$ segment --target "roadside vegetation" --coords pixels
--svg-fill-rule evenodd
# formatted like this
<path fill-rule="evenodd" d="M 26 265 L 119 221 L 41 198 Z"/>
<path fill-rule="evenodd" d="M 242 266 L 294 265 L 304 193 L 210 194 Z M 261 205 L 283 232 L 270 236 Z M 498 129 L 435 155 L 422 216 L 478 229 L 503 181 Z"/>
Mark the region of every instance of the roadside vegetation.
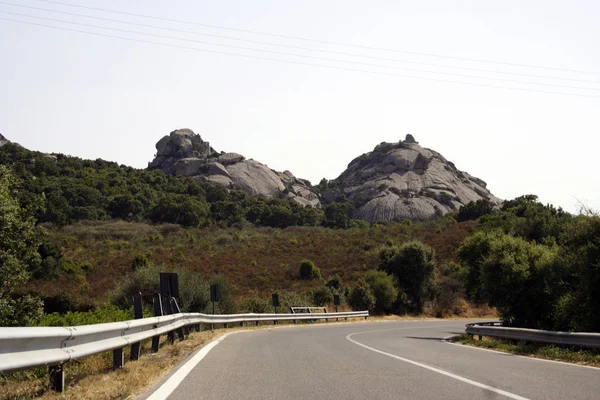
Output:
<path fill-rule="evenodd" d="M 463 335 L 453 339 L 454 342 L 472 346 L 495 350 L 513 354 L 550 360 L 567 362 L 576 364 L 600 367 L 600 351 L 592 349 L 586 349 L 571 347 L 561 347 L 554 345 L 538 343 L 512 341 L 484 336 L 478 340 L 470 337 L 469 335 Z"/>
<path fill-rule="evenodd" d="M 216 313 L 272 312 L 271 293 L 279 293 L 281 312 L 289 312 L 289 306 L 318 306 L 332 308 L 335 294 L 341 297 L 341 309 L 368 310 L 373 314 L 443 317 L 488 317 L 497 313 L 506 325 L 565 331 L 600 331 L 600 216 L 588 209 L 575 216 L 540 202 L 531 194 L 507 201 L 499 208 L 483 200 L 463 206 L 457 213 L 430 220 L 372 224 L 351 219 L 354 205 L 346 202 L 342 195 L 322 210 L 304 207 L 289 201 L 248 196 L 242 192 L 155 171 L 139 170 L 100 160 L 90 161 L 62 155 L 49 156 L 9 144 L 0 148 L 0 326 L 71 326 L 132 319 L 132 294 L 142 292 L 146 317 L 151 315 L 152 294 L 159 292 L 158 272 L 178 272 L 181 289 L 179 303 L 183 311 L 210 312 L 209 285 L 218 283 L 222 297 L 217 306 Z M 20 380 L 47 379 L 42 370 L 0 377 L 3 389 Z M 74 374 L 106 369 L 105 365 L 95 368 L 93 359 L 75 363 Z M 544 349 L 535 352 L 552 357 L 560 350 Z"/>

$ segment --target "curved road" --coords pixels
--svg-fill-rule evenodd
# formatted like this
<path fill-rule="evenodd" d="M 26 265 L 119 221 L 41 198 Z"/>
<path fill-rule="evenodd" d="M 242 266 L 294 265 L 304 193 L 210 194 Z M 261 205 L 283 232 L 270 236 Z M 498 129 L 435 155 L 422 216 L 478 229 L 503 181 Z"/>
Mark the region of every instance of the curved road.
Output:
<path fill-rule="evenodd" d="M 280 328 L 231 334 L 216 344 L 190 372 L 168 397 L 172 400 L 207 399 L 265 399 L 269 398 L 290 399 L 488 399 L 600 399 L 600 369 L 532 359 L 451 344 L 444 341 L 446 337 L 464 332 L 465 321 L 402 321 L 390 322 L 321 325 Z M 166 387 L 173 384 L 168 381 L 151 398 L 164 398 Z"/>

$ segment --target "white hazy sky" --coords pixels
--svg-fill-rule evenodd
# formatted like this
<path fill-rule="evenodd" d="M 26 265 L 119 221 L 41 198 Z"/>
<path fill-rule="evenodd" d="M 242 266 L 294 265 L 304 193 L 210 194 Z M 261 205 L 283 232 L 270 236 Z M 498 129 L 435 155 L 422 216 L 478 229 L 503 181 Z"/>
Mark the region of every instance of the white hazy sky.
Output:
<path fill-rule="evenodd" d="M 308 0 L 302 1 L 64 0 L 73 4 L 197 23 L 188 24 L 96 10 L 37 0 L 1 0 L 0 9 L 0 133 L 30 149 L 110 160 L 143 169 L 153 157 L 157 140 L 176 128 L 190 127 L 218 151 L 234 151 L 317 183 L 322 178 L 335 179 L 351 160 L 383 141 L 397 141 L 410 132 L 424 146 L 438 151 L 463 170 L 486 181 L 493 194 L 506 199 L 531 192 L 542 200 L 576 212 L 578 200 L 600 210 L 599 148 L 600 141 L 600 1 L 586 1 L 408 1 Z M 321 43 L 197 25 L 210 25 L 363 46 L 398 50 L 388 51 Z M 9 19 L 184 47 L 168 47 L 14 22 Z M 320 65 L 313 66 L 228 55 L 187 49 L 191 48 Z M 556 68 L 536 68 L 461 60 L 455 58 L 483 60 Z M 223 44 L 297 55 L 269 53 L 222 46 Z M 499 86 L 495 88 L 435 81 L 431 79 Z M 278 46 L 272 44 L 318 49 L 322 52 Z M 105 27 L 110 29 L 70 24 L 61 21 Z M 256 43 L 205 35 L 233 37 Z M 145 32 L 155 36 L 113 30 Z M 425 53 L 456 58 L 412 54 Z"/>

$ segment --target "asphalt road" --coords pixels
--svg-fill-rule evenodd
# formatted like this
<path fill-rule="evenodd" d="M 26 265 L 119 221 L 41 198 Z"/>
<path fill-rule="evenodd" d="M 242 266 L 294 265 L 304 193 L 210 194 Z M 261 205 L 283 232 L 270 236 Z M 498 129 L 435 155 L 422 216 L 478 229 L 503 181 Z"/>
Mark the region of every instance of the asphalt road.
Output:
<path fill-rule="evenodd" d="M 168 398 L 172 400 L 207 399 L 428 399 L 593 399 L 600 400 L 600 369 L 576 366 L 504 354 L 446 343 L 443 338 L 464 332 L 465 321 L 403 321 L 393 322 L 319 325 L 246 332 L 229 335 L 214 347 L 177 387 Z"/>

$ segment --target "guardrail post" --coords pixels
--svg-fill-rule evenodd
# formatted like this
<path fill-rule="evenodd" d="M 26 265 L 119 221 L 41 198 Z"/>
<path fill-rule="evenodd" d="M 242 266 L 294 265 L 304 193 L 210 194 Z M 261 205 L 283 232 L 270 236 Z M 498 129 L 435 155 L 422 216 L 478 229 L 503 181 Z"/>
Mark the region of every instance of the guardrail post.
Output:
<path fill-rule="evenodd" d="M 65 364 L 53 366 L 49 366 L 49 371 L 50 383 L 51 389 L 57 392 L 64 392 L 65 374 Z"/>
<path fill-rule="evenodd" d="M 172 303 L 172 308 L 175 313 L 181 313 L 180 309 L 177 302 L 175 298 L 171 297 L 170 299 Z M 185 338 L 183 327 L 177 329 L 177 333 L 180 340 L 181 341 L 183 341 Z"/>
<path fill-rule="evenodd" d="M 123 348 L 118 348 L 120 349 L 114 349 L 113 352 L 113 370 L 119 369 L 123 367 L 124 363 L 124 353 Z"/>
<path fill-rule="evenodd" d="M 153 297 L 154 315 L 155 317 L 159 317 L 163 315 L 163 312 L 161 295 L 157 293 Z M 160 341 L 160 335 L 159 335 L 152 337 L 152 352 L 156 353 L 159 349 Z"/>
<path fill-rule="evenodd" d="M 142 297 L 140 291 L 133 296 L 134 312 L 134 319 L 143 319 L 143 312 Z M 131 361 L 135 361 L 139 359 L 141 351 L 141 342 L 131 344 L 130 359 Z"/>
<path fill-rule="evenodd" d="M 170 302 L 171 297 L 167 297 L 165 304 L 166 304 L 166 315 L 170 315 L 174 314 L 171 301 Z M 175 332 L 173 331 L 169 331 L 167 335 L 168 335 L 168 339 L 171 344 L 174 344 L 175 340 Z"/>

